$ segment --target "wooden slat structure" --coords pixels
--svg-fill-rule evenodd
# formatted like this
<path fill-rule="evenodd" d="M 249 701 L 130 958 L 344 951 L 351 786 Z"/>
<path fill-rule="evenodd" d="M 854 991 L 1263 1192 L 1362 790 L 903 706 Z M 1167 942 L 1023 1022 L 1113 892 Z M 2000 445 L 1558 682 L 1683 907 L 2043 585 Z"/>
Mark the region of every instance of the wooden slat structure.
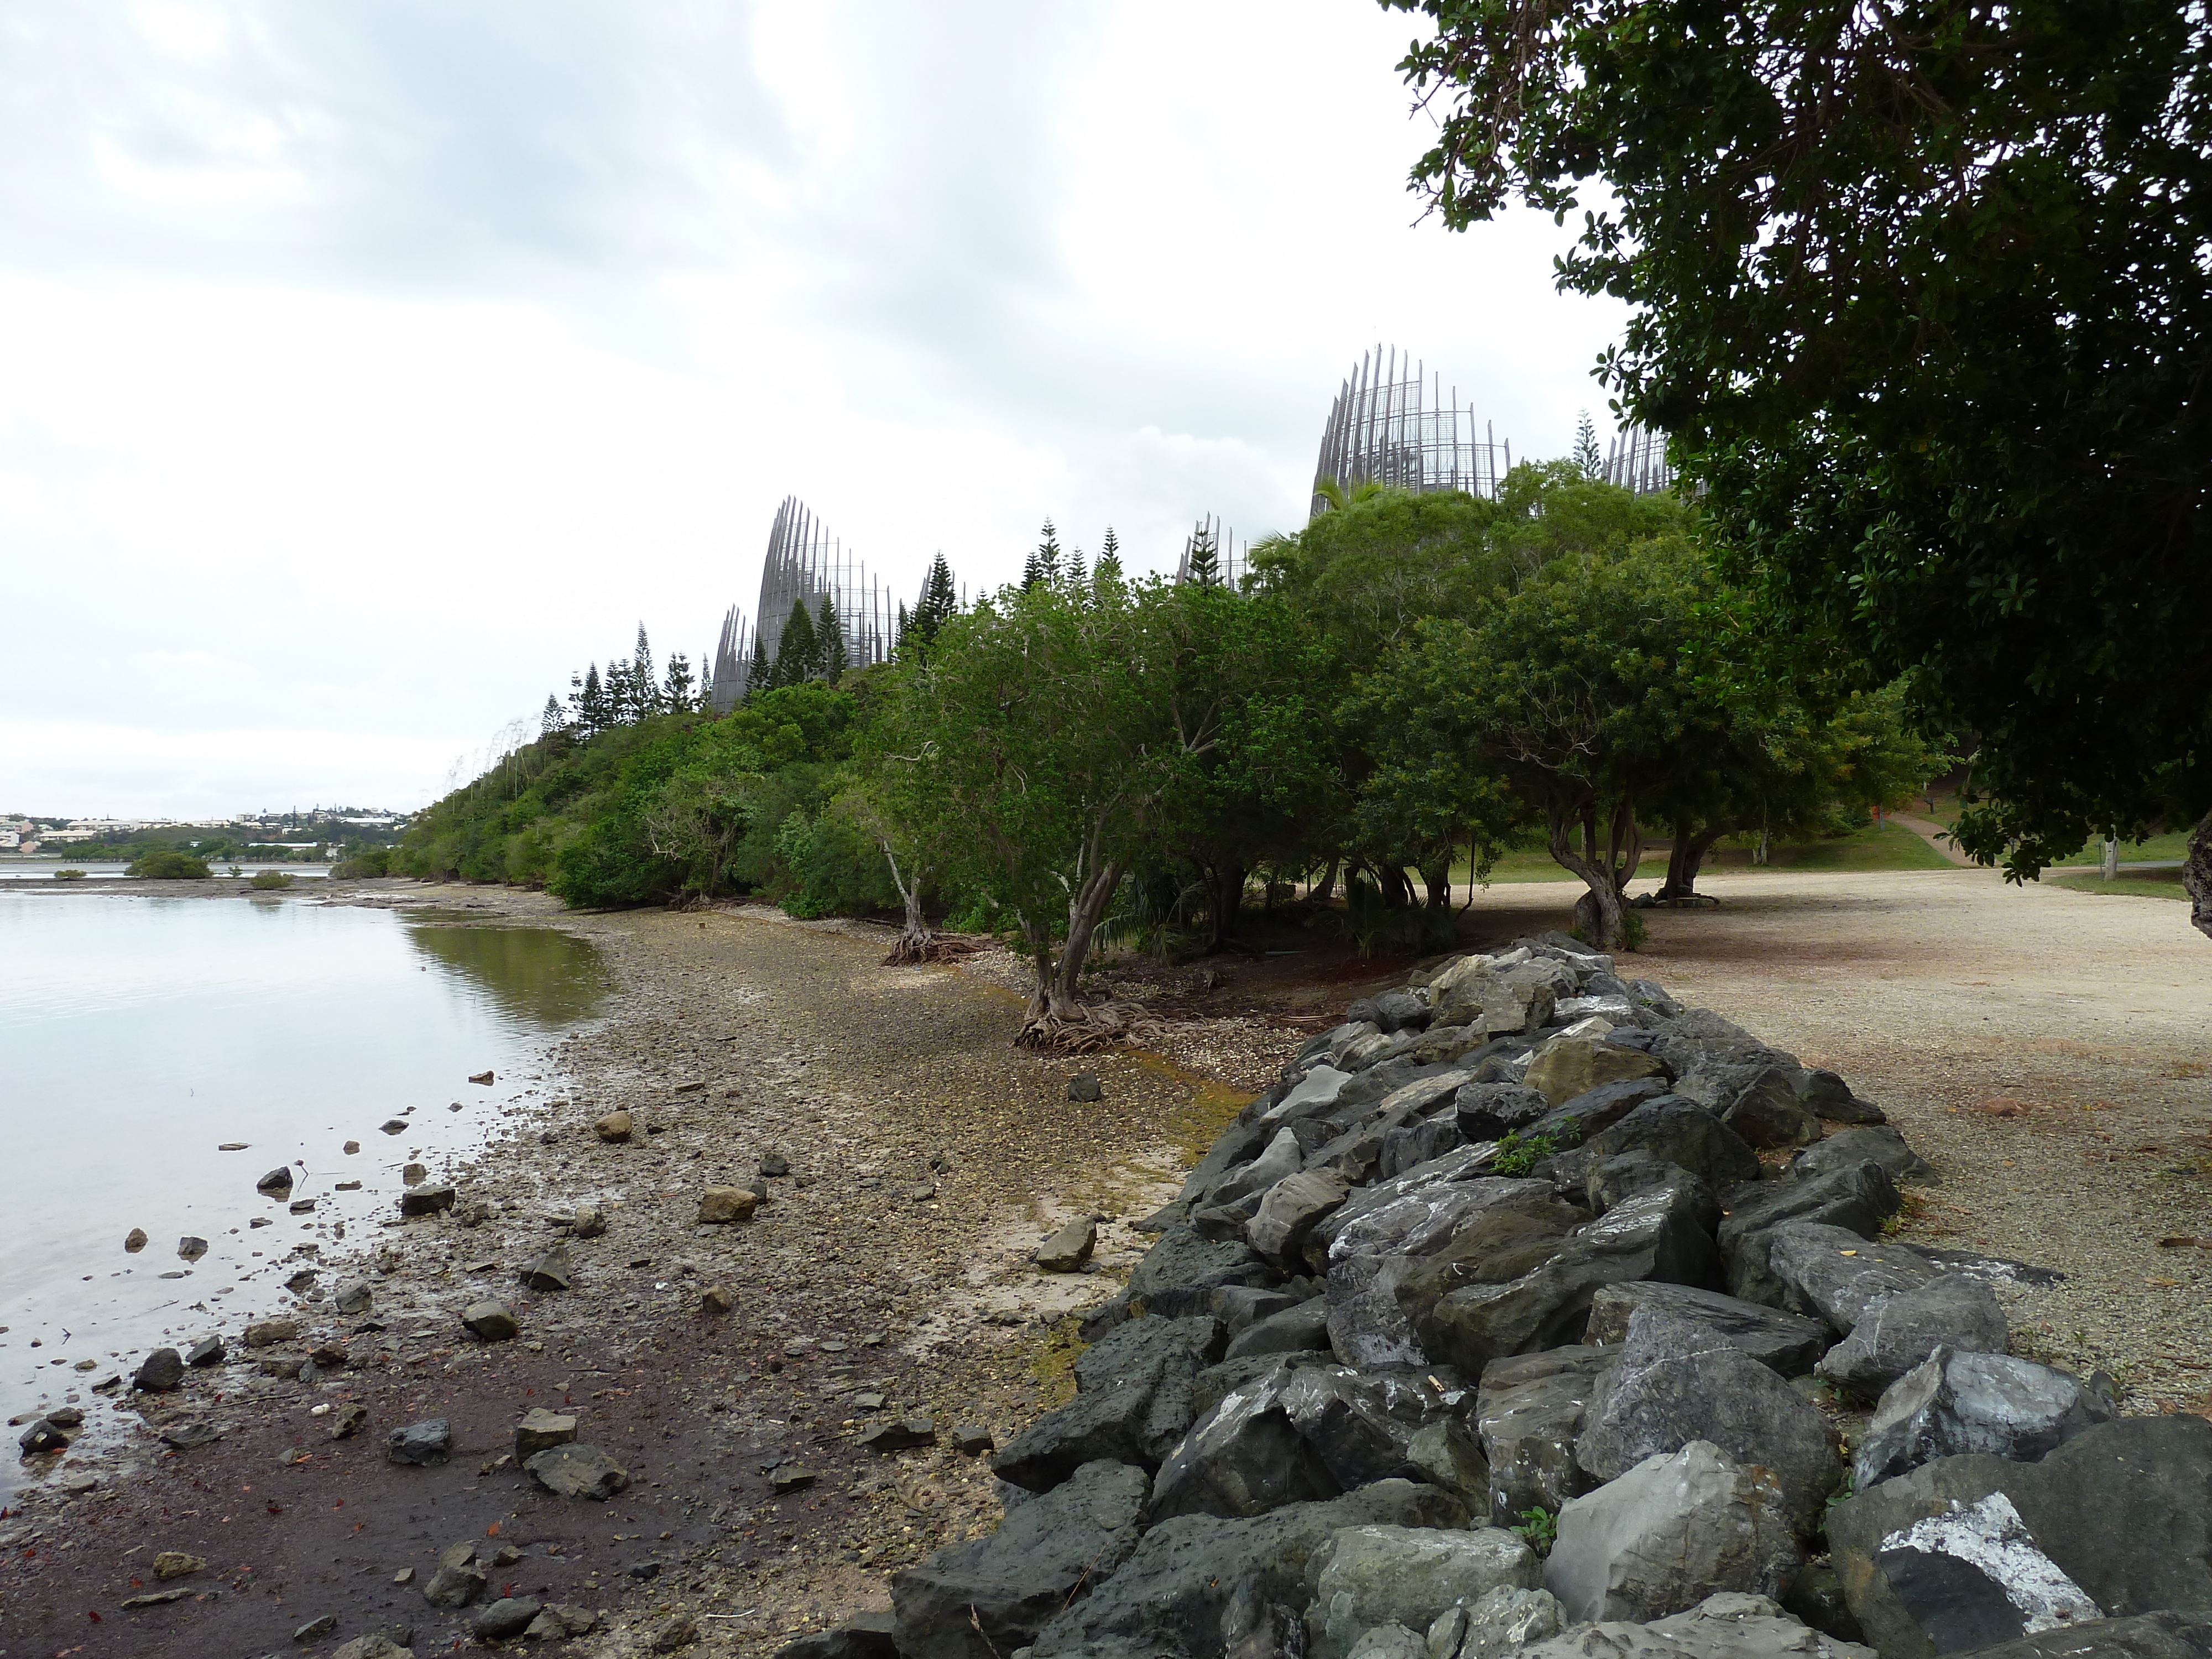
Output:
<path fill-rule="evenodd" d="M 1330 507 L 1322 486 L 1331 483 L 1348 495 L 1360 483 L 1371 482 L 1415 492 L 1461 490 L 1494 499 L 1499 482 L 1512 465 L 1509 441 L 1498 439 L 1490 423 L 1460 404 L 1455 386 L 1447 397 L 1441 379 L 1408 356 L 1378 344 L 1343 382 L 1331 410 L 1322 441 L 1310 516 L 1317 516 Z"/>

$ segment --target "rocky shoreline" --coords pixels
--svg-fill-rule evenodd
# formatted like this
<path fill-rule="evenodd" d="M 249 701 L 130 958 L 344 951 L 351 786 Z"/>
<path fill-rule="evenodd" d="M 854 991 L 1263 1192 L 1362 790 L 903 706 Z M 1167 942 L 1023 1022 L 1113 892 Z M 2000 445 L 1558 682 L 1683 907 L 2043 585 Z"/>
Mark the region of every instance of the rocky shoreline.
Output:
<path fill-rule="evenodd" d="M 496 925 L 558 926 L 596 942 L 618 988 L 605 1018 L 564 1046 L 556 1099 L 465 1165 L 427 1172 L 411 1217 L 374 1231 L 259 1347 L 228 1331 L 223 1363 L 102 1403 L 130 1421 L 133 1451 L 71 1492 L 72 1453 L 33 1458 L 50 1478 L 0 1524 L 0 1622 L 48 1651 L 371 1655 L 471 1643 L 586 1653 L 842 1654 L 1344 1655 L 1499 1655 L 1521 1644 L 1837 1652 L 1856 1634 L 1843 1559 L 1837 1485 L 1926 1322 L 1826 1311 L 1779 1233 L 1840 1226 L 1834 1260 L 1893 1272 L 1943 1290 L 1929 1316 L 1954 1340 L 1908 1440 L 1989 1383 L 1975 1369 L 2048 1283 L 2034 1271 L 1892 1237 L 1884 1219 L 1926 1171 L 1847 1086 L 1555 939 L 1430 969 L 1311 1042 L 1250 1016 L 1177 1021 L 1168 1051 L 1262 1091 L 1256 1101 L 1134 1053 L 1091 1059 L 1101 1099 L 1070 1099 L 1070 1066 L 1009 1049 L 1020 1005 L 988 957 L 954 969 L 881 969 L 876 931 L 746 910 L 574 915 L 531 893 L 365 882 L 329 899 L 434 906 Z M 1571 1505 L 1652 1486 L 1650 1402 L 1752 1402 L 1667 1451 L 1665 1489 L 1763 1520 L 1711 1555 L 1756 1583 L 1620 1630 L 1548 1587 L 1547 1526 L 1575 1559 Z M 2052 1388 L 2061 1450 L 1948 1504 L 2002 1498 L 2098 1610 L 2189 1604 L 2112 1590 L 2045 1535 L 2062 1507 L 2125 1510 L 2143 1495 L 2057 1484 L 2078 1447 L 2167 1418 L 2118 1422 L 2095 1376 Z M 2137 1484 L 2167 1500 L 2186 1555 L 2195 1428 L 2183 1421 Z M 1454 1594 L 1427 1620 L 1386 1585 L 1413 1558 Z M 1435 1323 L 1477 1284 L 1504 1288 L 1498 1331 Z M 550 1447 L 590 1447 L 593 1458 L 563 1496 L 526 1469 Z M 1790 1458 L 1729 1437 L 1781 1432 Z"/>
<path fill-rule="evenodd" d="M 1177 1171 L 1243 1099 L 1139 1056 L 1101 1056 L 1103 1102 L 1067 1101 L 1068 1067 L 1012 1049 L 1019 1000 L 951 969 L 881 969 L 884 938 L 865 927 L 797 924 L 764 909 L 574 915 L 530 892 L 362 882 L 329 899 L 426 907 L 490 926 L 556 926 L 593 941 L 614 983 L 604 1014 L 550 1057 L 559 1087 L 472 1158 L 424 1172 L 407 1206 L 325 1252 L 317 1282 L 254 1332 L 208 1319 L 221 1362 L 175 1366 L 173 1388 L 129 1388 L 149 1356 L 127 1356 L 117 1388 L 85 1403 L 111 1432 L 26 1461 L 39 1480 L 0 1517 L 0 1626 L 47 1651 L 224 1656 L 511 1640 L 617 1655 L 669 1643 L 708 1653 L 759 1654 L 884 1597 L 883 1576 L 1000 1518 L 986 1451 L 1066 1393 L 1065 1316 L 1096 1302 L 1146 1247 L 1127 1222 L 1174 1192 Z M 528 1471 L 537 1411 L 621 1469 L 605 1498 L 562 1496 Z M 1042 1276 L 1030 1259 L 1039 1238 L 1080 1218 L 1097 1236 L 1076 1272 Z M 610 1139 L 596 1126 L 623 1111 L 630 1132 Z M 48 1422 L 70 1443 L 88 1425 Z"/>
<path fill-rule="evenodd" d="M 1549 1659 L 1600 1655 L 2212 1653 L 2212 1423 L 2195 1414 L 2120 1417 L 2109 1384 L 2008 1354 L 2010 1325 L 1991 1287 L 2053 1282 L 2045 1268 L 1896 1240 L 1900 1187 L 1929 1173 L 1901 1137 L 1836 1075 L 1811 1068 L 1558 934 L 1490 955 L 1457 957 L 1351 1010 L 1237 1119 L 1147 1228 L 1160 1236 L 1121 1292 L 1087 1319 L 1075 1400 L 1034 1423 L 994 1460 L 1010 1490 L 1005 1525 L 893 1577 L 894 1616 L 797 1644 L 789 1659 Z"/>

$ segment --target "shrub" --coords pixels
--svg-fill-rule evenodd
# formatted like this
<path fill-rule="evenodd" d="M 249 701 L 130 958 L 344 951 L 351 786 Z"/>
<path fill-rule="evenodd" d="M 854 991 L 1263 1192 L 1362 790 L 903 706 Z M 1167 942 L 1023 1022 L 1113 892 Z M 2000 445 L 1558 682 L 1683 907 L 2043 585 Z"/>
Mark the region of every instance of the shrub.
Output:
<path fill-rule="evenodd" d="M 294 884 L 295 878 L 288 873 L 272 870 L 261 870 L 250 879 L 249 885 L 257 890 L 277 890 L 288 888 Z"/>
<path fill-rule="evenodd" d="M 131 878 L 149 879 L 210 879 L 211 873 L 205 860 L 179 849 L 164 848 L 145 854 L 131 863 L 125 872 Z"/>
<path fill-rule="evenodd" d="M 64 867 L 55 872 L 53 879 L 63 881 L 79 880 L 87 878 L 87 872 L 81 869 L 71 867 Z"/>
<path fill-rule="evenodd" d="M 332 866 L 331 876 L 341 878 L 360 878 L 387 876 L 391 872 L 391 849 L 387 847 L 357 845 L 348 848 L 346 855 Z"/>

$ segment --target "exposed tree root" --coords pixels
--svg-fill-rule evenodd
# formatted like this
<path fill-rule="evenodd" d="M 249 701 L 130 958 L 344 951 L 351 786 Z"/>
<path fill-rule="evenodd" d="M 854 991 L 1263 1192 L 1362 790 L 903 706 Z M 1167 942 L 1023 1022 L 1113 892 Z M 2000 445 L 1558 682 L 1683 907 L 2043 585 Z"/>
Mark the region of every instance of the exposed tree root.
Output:
<path fill-rule="evenodd" d="M 928 963 L 949 963 L 991 947 L 994 941 L 987 936 L 940 933 L 926 929 L 918 935 L 902 933 L 890 951 L 884 959 L 884 966 L 919 965 Z"/>
<path fill-rule="evenodd" d="M 1166 1035 L 1166 1027 L 1139 1003 L 1109 1000 L 1091 1005 L 1079 1005 L 1074 1018 L 1033 1012 L 1015 1039 L 1015 1045 L 1044 1053 L 1088 1054 L 1122 1044 L 1158 1041 Z"/>

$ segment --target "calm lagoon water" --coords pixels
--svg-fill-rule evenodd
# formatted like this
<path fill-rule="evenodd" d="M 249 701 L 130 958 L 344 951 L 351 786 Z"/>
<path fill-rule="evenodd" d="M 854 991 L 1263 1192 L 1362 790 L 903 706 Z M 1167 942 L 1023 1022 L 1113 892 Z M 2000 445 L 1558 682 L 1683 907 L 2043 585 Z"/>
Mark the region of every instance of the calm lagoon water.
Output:
<path fill-rule="evenodd" d="M 300 1244 L 332 1254 L 374 1236 L 374 1222 L 395 1213 L 404 1164 L 418 1160 L 440 1175 L 466 1157 L 503 1115 L 558 1088 L 543 1060 L 554 1035 L 595 1011 L 604 973 L 591 945 L 554 930 L 461 926 L 436 917 L 304 900 L 0 892 L 0 1408 L 9 1416 L 78 1396 L 149 1348 L 221 1330 L 234 1340 L 245 1322 L 287 1304 L 283 1280 L 314 1262 Z M 257 1193 L 255 1182 L 281 1164 L 293 1166 L 295 1186 L 279 1199 Z M 124 1249 L 134 1226 L 150 1238 L 135 1255 Z M 287 1200 L 315 1199 L 313 1213 L 291 1214 Z M 179 1254 L 185 1237 L 205 1240 L 205 1255 Z M 409 1128 L 389 1137 L 378 1126 L 402 1115 Z M 490 1069 L 493 1087 L 465 1080 Z"/>

